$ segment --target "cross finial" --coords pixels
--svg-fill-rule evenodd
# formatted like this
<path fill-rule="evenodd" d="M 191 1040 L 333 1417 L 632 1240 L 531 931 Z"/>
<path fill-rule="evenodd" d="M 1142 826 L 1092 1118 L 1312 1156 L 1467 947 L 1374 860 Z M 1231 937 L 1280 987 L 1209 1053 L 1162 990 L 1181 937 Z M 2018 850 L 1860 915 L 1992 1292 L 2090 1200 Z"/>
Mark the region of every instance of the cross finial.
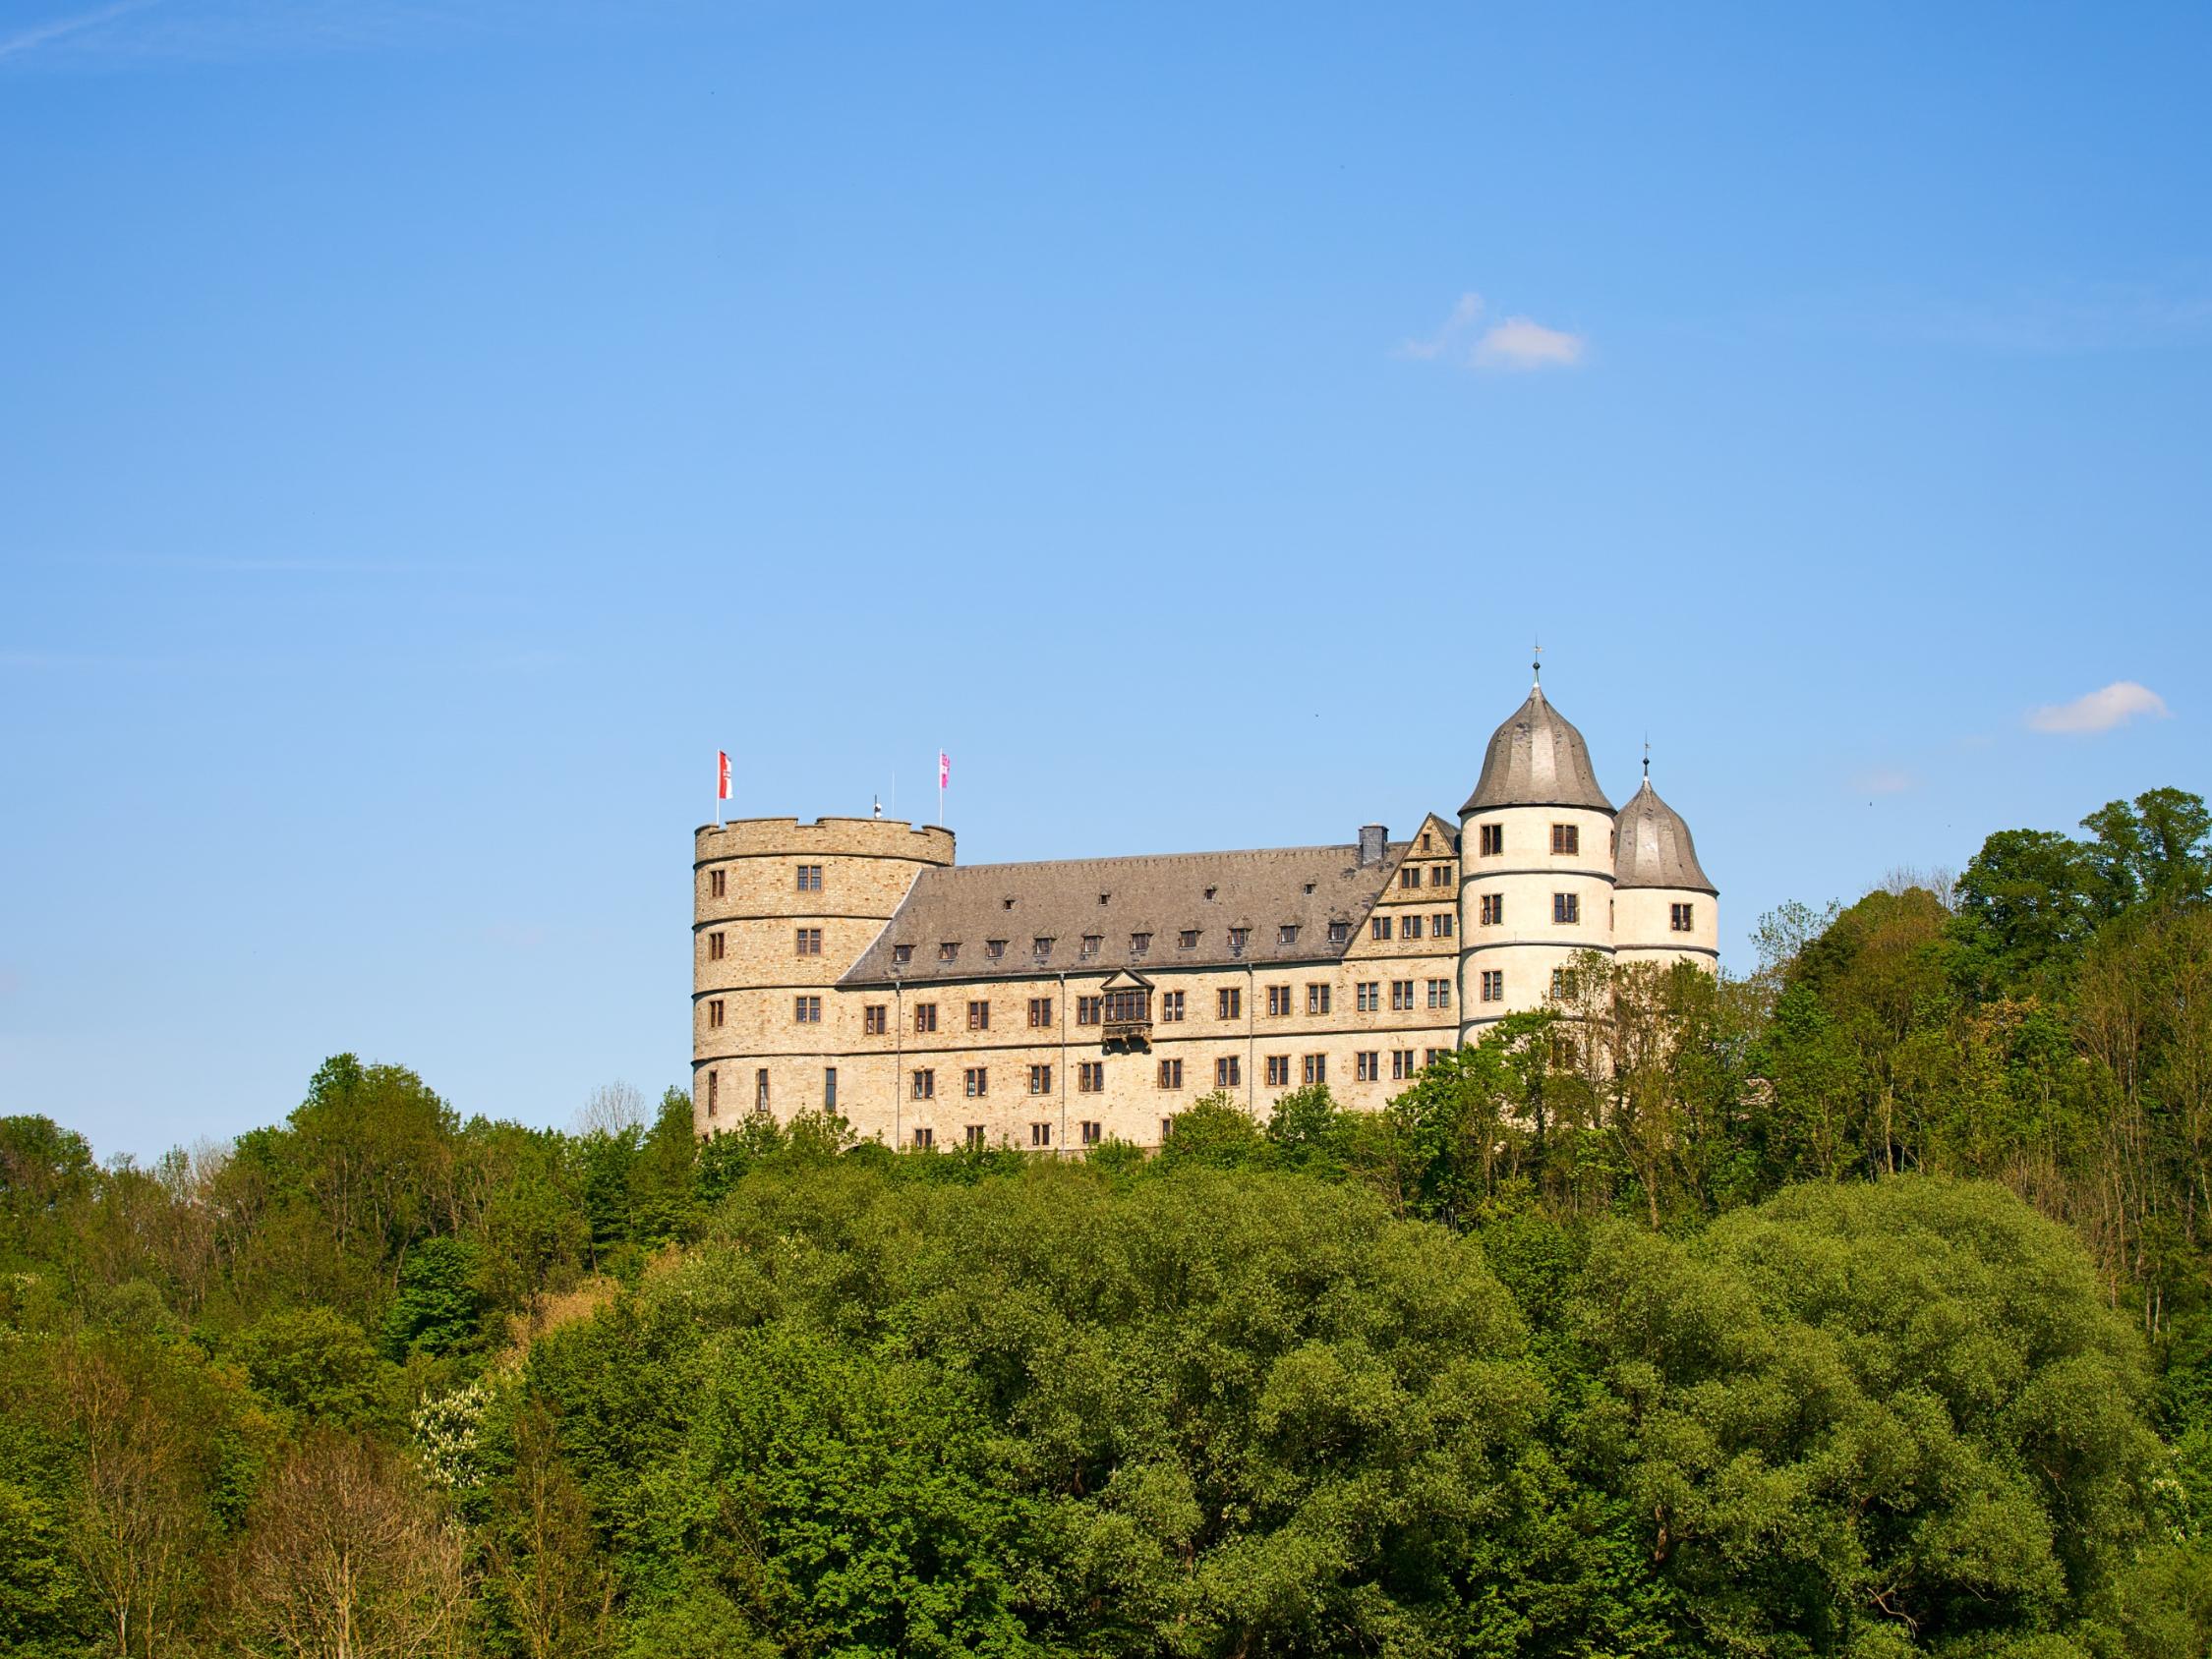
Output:
<path fill-rule="evenodd" d="M 1532 663 L 1532 670 L 1539 683 L 1541 680 L 1541 658 L 1542 650 L 1541 641 L 1537 640 L 1533 648 L 1535 659 Z"/>
<path fill-rule="evenodd" d="M 1644 779 L 1648 782 L 1650 771 L 1650 758 L 1651 748 L 1650 741 L 1647 735 L 1643 747 L 1643 772 Z"/>

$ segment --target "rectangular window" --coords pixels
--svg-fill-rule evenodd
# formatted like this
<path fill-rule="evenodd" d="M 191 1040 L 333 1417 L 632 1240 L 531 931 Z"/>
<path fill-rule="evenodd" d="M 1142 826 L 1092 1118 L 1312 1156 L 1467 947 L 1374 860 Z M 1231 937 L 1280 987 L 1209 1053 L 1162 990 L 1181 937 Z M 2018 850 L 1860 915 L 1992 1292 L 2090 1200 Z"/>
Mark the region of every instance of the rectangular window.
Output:
<path fill-rule="evenodd" d="M 1303 1057 L 1302 1072 L 1304 1082 L 1309 1085 L 1326 1083 L 1326 1056 L 1318 1054 L 1310 1054 Z"/>
<path fill-rule="evenodd" d="M 1571 824 L 1553 824 L 1550 828 L 1551 850 L 1554 855 L 1575 855 L 1579 853 L 1579 827 Z"/>
<path fill-rule="evenodd" d="M 1050 956 L 1055 943 L 1054 937 L 1036 937 L 1032 943 L 1033 955 L 1041 961 Z"/>
<path fill-rule="evenodd" d="M 1381 982 L 1359 982 L 1356 987 L 1356 1012 L 1379 1011 Z"/>
<path fill-rule="evenodd" d="M 1309 1015 L 1327 1015 L 1331 1010 L 1331 987 L 1326 984 L 1313 983 L 1307 986 L 1307 1011 Z"/>
<path fill-rule="evenodd" d="M 1571 969 L 1556 967 L 1551 970 L 1549 994 L 1552 999 L 1568 999 L 1574 997 L 1576 990 L 1576 976 Z"/>
<path fill-rule="evenodd" d="M 800 956 L 818 956 L 822 954 L 823 930 L 819 928 L 800 928 L 795 931 L 795 941 L 796 954 Z"/>
<path fill-rule="evenodd" d="M 1085 1147 L 1095 1147 L 1102 1141 L 1102 1124 L 1097 1120 L 1081 1120 L 1079 1127 L 1081 1142 Z"/>
<path fill-rule="evenodd" d="M 756 1111 L 766 1111 L 770 1104 L 770 1074 L 768 1068 L 763 1067 L 756 1069 L 756 1086 L 755 1107 Z"/>
<path fill-rule="evenodd" d="M 910 962 L 912 953 L 912 945 L 908 944 L 900 944 L 893 946 L 893 956 L 895 964 L 903 965 Z"/>
<path fill-rule="evenodd" d="M 1455 919 L 1452 912 L 1447 911 L 1433 914 L 1431 931 L 1434 938 L 1441 940 L 1453 937 L 1455 929 Z"/>
<path fill-rule="evenodd" d="M 1503 923 L 1503 895 L 1498 893 L 1486 893 L 1480 896 L 1479 920 L 1482 926 L 1497 926 Z"/>
<path fill-rule="evenodd" d="M 1421 885 L 1421 874 L 1419 869 L 1410 864 L 1401 868 L 1398 884 L 1400 887 L 1405 889 L 1418 888 Z"/>
<path fill-rule="evenodd" d="M 1082 936 L 1079 954 L 1086 958 L 1097 956 L 1102 946 L 1102 936 L 1094 934 Z"/>
<path fill-rule="evenodd" d="M 987 1067 L 968 1067 L 963 1069 L 963 1093 L 970 1098 L 977 1098 L 985 1096 L 987 1092 Z"/>
<path fill-rule="evenodd" d="M 1162 1058 L 1157 1063 L 1157 1085 L 1163 1089 L 1180 1089 L 1183 1085 L 1183 1062 L 1181 1058 Z"/>
<path fill-rule="evenodd" d="M 798 1023 L 812 1023 L 817 1024 L 821 1022 L 821 998 L 817 995 L 800 995 L 794 998 L 794 1020 Z"/>
<path fill-rule="evenodd" d="M 710 1028 L 720 1028 L 725 1024 L 726 1010 L 725 1000 L 715 999 L 709 1001 L 707 1007 L 707 1023 Z"/>
<path fill-rule="evenodd" d="M 1430 872 L 1430 887 L 1449 887 L 1452 882 L 1452 871 L 1449 865 L 1432 866 Z"/>
<path fill-rule="evenodd" d="M 1694 923 L 1694 906 L 1690 903 L 1674 903 L 1669 905 L 1670 931 L 1684 933 L 1693 931 Z"/>
<path fill-rule="evenodd" d="M 934 1070 L 927 1067 L 911 1071 L 911 1098 L 915 1100 L 929 1100 L 934 1098 Z"/>
<path fill-rule="evenodd" d="M 1104 1081 L 1104 1065 L 1102 1061 L 1078 1061 L 1077 1093 L 1103 1093 Z"/>
<path fill-rule="evenodd" d="M 1395 1051 L 1391 1053 L 1392 1070 L 1392 1080 L 1398 1081 L 1406 1080 L 1414 1075 L 1414 1051 Z"/>
<path fill-rule="evenodd" d="M 838 1104 L 838 1073 L 836 1067 L 825 1067 L 824 1076 L 824 1110 L 834 1112 Z"/>
<path fill-rule="evenodd" d="M 1579 922 L 1579 895 L 1571 892 L 1555 892 L 1553 896 L 1554 925 L 1570 925 Z"/>
<path fill-rule="evenodd" d="M 888 1004 L 866 1004 L 863 1011 L 864 1019 L 864 1035 L 877 1036 L 886 1034 L 888 1029 Z"/>
<path fill-rule="evenodd" d="M 1149 951 L 1152 935 L 1148 933 L 1132 933 L 1130 947 L 1132 955 L 1141 955 Z"/>
<path fill-rule="evenodd" d="M 1350 936 L 1350 923 L 1346 921 L 1333 921 L 1328 924 L 1327 934 L 1328 942 L 1333 944 L 1342 944 L 1348 943 Z"/>
<path fill-rule="evenodd" d="M 1027 1002 L 1027 1023 L 1031 1029 L 1050 1028 L 1053 1023 L 1053 998 L 1030 998 Z"/>
<path fill-rule="evenodd" d="M 1290 1080 L 1290 1058 L 1286 1056 L 1266 1056 L 1264 1059 L 1265 1082 L 1268 1087 L 1288 1087 Z"/>
<path fill-rule="evenodd" d="M 1286 1016 L 1293 1013 L 1292 987 L 1288 985 L 1270 985 L 1267 989 L 1267 1013 L 1271 1016 Z"/>
<path fill-rule="evenodd" d="M 1410 1011 L 1416 1008 L 1415 992 L 1416 982 L 1412 980 L 1398 981 L 1394 979 L 1391 983 L 1391 1006 L 1393 1011 Z"/>
<path fill-rule="evenodd" d="M 1104 1017 L 1108 1023 L 1127 1024 L 1145 1023 L 1149 1018 L 1149 992 L 1141 989 L 1125 989 L 1107 992 L 1104 998 Z"/>
<path fill-rule="evenodd" d="M 1480 977 L 1481 1001 L 1486 1003 L 1501 1002 L 1504 999 L 1503 970 L 1484 970 Z"/>
<path fill-rule="evenodd" d="M 710 895 L 716 897 L 727 897 L 727 871 L 720 869 L 709 872 L 709 887 Z"/>
<path fill-rule="evenodd" d="M 964 1126 L 963 1136 L 965 1147 L 971 1152 L 980 1152 L 986 1148 L 986 1133 L 985 1126 L 980 1124 L 969 1124 Z"/>
<path fill-rule="evenodd" d="M 988 959 L 995 960 L 1003 959 L 1007 943 L 1004 939 L 991 939 L 986 941 L 986 955 Z"/>
<path fill-rule="evenodd" d="M 1048 1148 L 1051 1144 L 1051 1123 L 1043 1121 L 1037 1121 L 1030 1124 L 1030 1145 L 1034 1148 Z"/>
<path fill-rule="evenodd" d="M 914 1031 L 918 1036 L 933 1033 L 938 1029 L 937 1006 L 934 1002 L 918 1002 L 914 1008 Z"/>
<path fill-rule="evenodd" d="M 818 864 L 798 864 L 796 868 L 796 889 L 800 891 L 821 891 L 823 887 L 823 867 Z"/>
<path fill-rule="evenodd" d="M 1479 827 L 1479 847 L 1481 856 L 1501 856 L 1504 850 L 1503 837 L 1503 826 L 1499 824 L 1486 824 Z"/>
<path fill-rule="evenodd" d="M 917 1127 L 912 1132 L 912 1145 L 916 1151 L 931 1151 L 934 1145 L 934 1130 L 928 1127 Z"/>
<path fill-rule="evenodd" d="M 1403 917 L 1402 936 L 1406 941 L 1415 941 L 1421 939 L 1424 933 L 1424 917 L 1419 914 L 1411 914 Z"/>
<path fill-rule="evenodd" d="M 1240 927 L 1228 929 L 1229 947 L 1233 955 L 1242 955 L 1247 947 L 1250 929 Z"/>
<path fill-rule="evenodd" d="M 943 963 L 951 963 L 957 960 L 959 945 L 959 942 L 942 942 L 938 947 L 938 960 Z"/>
<path fill-rule="evenodd" d="M 1298 926 L 1286 924 L 1279 927 L 1279 945 L 1291 945 L 1297 943 L 1300 930 Z"/>
<path fill-rule="evenodd" d="M 1394 919 L 1389 916 L 1374 916 L 1370 922 L 1370 938 L 1375 941 L 1390 941 L 1393 937 Z"/>
<path fill-rule="evenodd" d="M 1235 1088 L 1241 1086 L 1241 1058 L 1235 1056 L 1217 1057 L 1215 1071 L 1215 1088 Z"/>
<path fill-rule="evenodd" d="M 1182 930 L 1179 934 L 1179 947 L 1183 949 L 1194 949 L 1197 945 L 1199 938 L 1199 930 Z"/>
<path fill-rule="evenodd" d="M 967 1002 L 966 1009 L 967 1029 L 971 1031 L 983 1031 L 989 1029 L 990 1019 L 990 1005 L 987 1000 L 972 1000 Z"/>
<path fill-rule="evenodd" d="M 1426 1067 L 1433 1065 L 1448 1052 L 1442 1049 L 1430 1048 L 1424 1051 L 1423 1066 Z"/>
<path fill-rule="evenodd" d="M 1355 1080 L 1361 1082 L 1379 1081 L 1379 1052 L 1362 1051 L 1355 1054 Z"/>
<path fill-rule="evenodd" d="M 1432 1009 L 1448 1009 L 1452 1004 L 1452 984 L 1448 978 L 1433 978 L 1426 981 L 1426 1005 Z"/>
<path fill-rule="evenodd" d="M 1182 1022 L 1186 1016 L 1186 993 L 1181 990 L 1161 993 L 1159 1017 L 1162 1022 Z"/>
<path fill-rule="evenodd" d="M 1241 1018 L 1241 988 L 1224 988 L 1217 991 L 1217 1017 L 1224 1020 Z"/>
<path fill-rule="evenodd" d="M 1160 1138 L 1163 1144 L 1169 1139 L 1172 1134 L 1176 1119 L 1173 1114 L 1160 1117 Z"/>
<path fill-rule="evenodd" d="M 1051 1064 L 1033 1064 L 1028 1067 L 1028 1093 L 1034 1096 L 1050 1095 L 1053 1089 L 1052 1068 Z"/>
<path fill-rule="evenodd" d="M 707 1112 L 709 1116 L 717 1116 L 719 1111 L 719 1073 L 710 1069 L 707 1075 Z"/>
<path fill-rule="evenodd" d="M 1077 1026 L 1094 1026 L 1100 1024 L 1102 1016 L 1103 996 L 1077 996 Z"/>
<path fill-rule="evenodd" d="M 717 931 L 707 935 L 707 955 L 710 960 L 723 960 L 726 954 L 726 938 L 723 932 Z"/>

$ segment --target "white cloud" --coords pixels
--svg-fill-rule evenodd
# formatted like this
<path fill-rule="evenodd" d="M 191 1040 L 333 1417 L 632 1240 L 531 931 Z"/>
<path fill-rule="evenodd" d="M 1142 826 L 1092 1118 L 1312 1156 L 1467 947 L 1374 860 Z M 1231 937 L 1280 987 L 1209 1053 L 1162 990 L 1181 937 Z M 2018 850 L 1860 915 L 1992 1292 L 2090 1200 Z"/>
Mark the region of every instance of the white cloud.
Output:
<path fill-rule="evenodd" d="M 1583 336 L 1543 326 L 1524 316 L 1511 316 L 1493 326 L 1483 335 L 1470 361 L 1474 367 L 1518 371 L 1573 367 L 1581 361 L 1588 343 Z"/>
<path fill-rule="evenodd" d="M 1441 327 L 1427 338 L 1403 341 L 1395 351 L 1396 356 L 1421 361 L 1432 360 L 1444 354 L 1480 316 L 1484 306 L 1480 294 L 1469 292 L 1460 297 Z"/>
<path fill-rule="evenodd" d="M 150 4 L 153 0 L 118 0 L 118 2 L 77 16 L 51 20 L 0 38 L 0 60 L 33 50 L 51 41 L 94 28 Z"/>
<path fill-rule="evenodd" d="M 2040 707 L 2030 712 L 2025 721 L 2032 730 L 2048 733 L 2093 733 L 2111 730 L 2138 716 L 2168 717 L 2171 713 L 2161 697 L 2146 687 L 2133 681 L 2118 681 L 2067 703 Z"/>

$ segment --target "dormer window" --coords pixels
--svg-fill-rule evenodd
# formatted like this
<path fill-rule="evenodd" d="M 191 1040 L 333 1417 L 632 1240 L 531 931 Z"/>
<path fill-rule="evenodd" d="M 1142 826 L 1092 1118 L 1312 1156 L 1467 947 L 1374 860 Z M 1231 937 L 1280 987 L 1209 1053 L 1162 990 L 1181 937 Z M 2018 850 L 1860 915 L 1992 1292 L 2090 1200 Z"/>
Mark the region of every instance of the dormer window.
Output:
<path fill-rule="evenodd" d="M 1103 891 L 1099 893 L 1098 901 L 1101 906 L 1106 905 L 1110 899 L 1110 892 Z"/>
<path fill-rule="evenodd" d="M 1228 941 L 1231 953 L 1241 955 L 1247 948 L 1250 929 L 1241 927 L 1228 929 Z"/>
<path fill-rule="evenodd" d="M 1149 932 L 1134 933 L 1130 936 L 1130 947 L 1132 954 L 1145 954 L 1149 949 L 1152 937 Z"/>
<path fill-rule="evenodd" d="M 1016 901 L 1015 897 L 1011 896 L 1007 896 L 1002 901 L 1004 909 L 1010 911 L 1015 907 Z"/>
<path fill-rule="evenodd" d="M 913 946 L 907 943 L 894 945 L 893 952 L 893 959 L 895 964 L 902 965 L 910 962 Z"/>
<path fill-rule="evenodd" d="M 1006 948 L 1007 941 L 1000 939 L 986 941 L 986 955 L 993 960 L 998 960 L 1003 958 Z"/>
<path fill-rule="evenodd" d="M 1056 941 L 1050 937 L 1040 937 L 1033 940 L 1033 953 L 1037 958 L 1042 959 L 1049 956 Z"/>
<path fill-rule="evenodd" d="M 1187 950 L 1195 948 L 1198 943 L 1199 935 L 1198 930 L 1189 929 L 1180 931 L 1179 938 L 1179 947 Z"/>
<path fill-rule="evenodd" d="M 1291 945 L 1296 944 L 1300 930 L 1298 925 L 1290 924 L 1284 924 L 1279 927 L 1279 944 L 1283 945 Z"/>
<path fill-rule="evenodd" d="M 1080 953 L 1083 957 L 1095 957 L 1102 947 L 1102 936 L 1094 934 L 1081 937 Z"/>
<path fill-rule="evenodd" d="M 1315 884 L 1311 882 L 1306 882 L 1303 887 L 1304 893 L 1310 896 L 1315 890 Z"/>
<path fill-rule="evenodd" d="M 1349 923 L 1345 921 L 1332 921 L 1328 926 L 1328 939 L 1330 944 L 1339 944 L 1347 943 L 1349 939 Z"/>
<path fill-rule="evenodd" d="M 960 944 L 956 942 L 940 943 L 938 949 L 938 960 L 943 963 L 951 963 L 956 960 Z"/>
<path fill-rule="evenodd" d="M 1217 887 L 1209 886 L 1203 889 L 1203 895 L 1204 899 L 1210 902 L 1216 898 L 1217 890 Z"/>

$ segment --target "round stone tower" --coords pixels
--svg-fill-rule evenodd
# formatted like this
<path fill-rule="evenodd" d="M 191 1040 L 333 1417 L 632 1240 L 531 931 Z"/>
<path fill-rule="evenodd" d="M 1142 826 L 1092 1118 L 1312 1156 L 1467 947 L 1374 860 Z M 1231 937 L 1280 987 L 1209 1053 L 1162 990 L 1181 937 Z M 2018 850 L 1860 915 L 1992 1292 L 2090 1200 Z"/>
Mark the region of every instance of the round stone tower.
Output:
<path fill-rule="evenodd" d="M 1717 890 L 1701 867 L 1687 823 L 1652 789 L 1648 759 L 1641 789 L 1616 815 L 1614 946 L 1617 961 L 1694 962 L 1712 972 L 1717 965 Z"/>
<path fill-rule="evenodd" d="M 729 1127 L 759 1108 L 784 1120 L 802 1111 L 837 1107 L 840 1088 L 852 1098 L 861 1087 L 889 1088 L 890 1076 L 863 1078 L 840 1060 L 860 1045 L 862 1008 L 836 990 L 836 982 L 883 929 L 922 869 L 954 863 L 956 838 L 945 829 L 883 819 L 826 818 L 808 825 L 786 818 L 736 821 L 695 831 L 693 1121 L 702 1134 Z"/>
<path fill-rule="evenodd" d="M 1483 1029 L 1507 1013 L 1542 1006 L 1551 990 L 1553 975 L 1584 950 L 1612 951 L 1611 903 L 1614 884 L 1613 810 L 1598 782 L 1583 735 L 1548 703 L 1538 681 L 1521 707 L 1491 735 L 1477 787 L 1461 809 L 1460 961 L 1462 1040 L 1475 1041 Z"/>

